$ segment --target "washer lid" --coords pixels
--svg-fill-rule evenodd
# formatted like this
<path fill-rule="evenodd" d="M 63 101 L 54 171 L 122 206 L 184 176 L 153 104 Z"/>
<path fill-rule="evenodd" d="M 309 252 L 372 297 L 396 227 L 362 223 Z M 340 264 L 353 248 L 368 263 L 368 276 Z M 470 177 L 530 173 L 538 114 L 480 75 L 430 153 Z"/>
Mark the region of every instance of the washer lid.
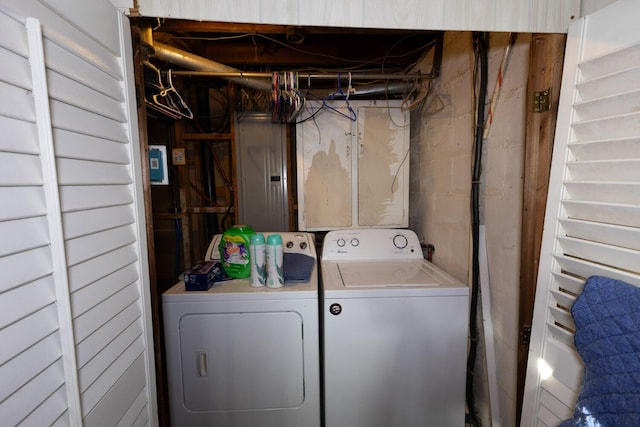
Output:
<path fill-rule="evenodd" d="M 343 284 L 346 288 L 383 287 L 432 287 L 460 285 L 458 281 L 434 268 L 428 261 L 420 260 L 358 262 L 343 262 L 337 264 Z"/>

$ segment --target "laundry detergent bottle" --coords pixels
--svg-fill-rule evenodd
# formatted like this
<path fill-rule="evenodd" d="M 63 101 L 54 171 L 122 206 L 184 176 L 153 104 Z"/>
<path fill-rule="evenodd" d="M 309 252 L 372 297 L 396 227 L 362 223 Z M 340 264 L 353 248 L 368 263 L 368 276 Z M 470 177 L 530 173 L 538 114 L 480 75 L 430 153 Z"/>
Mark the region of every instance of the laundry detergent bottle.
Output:
<path fill-rule="evenodd" d="M 250 257 L 250 242 L 251 236 L 256 233 L 250 226 L 244 225 L 236 225 L 226 230 L 222 235 L 219 248 L 220 252 L 220 257 L 224 271 L 231 277 L 240 279 L 249 277 L 251 272 Z"/>

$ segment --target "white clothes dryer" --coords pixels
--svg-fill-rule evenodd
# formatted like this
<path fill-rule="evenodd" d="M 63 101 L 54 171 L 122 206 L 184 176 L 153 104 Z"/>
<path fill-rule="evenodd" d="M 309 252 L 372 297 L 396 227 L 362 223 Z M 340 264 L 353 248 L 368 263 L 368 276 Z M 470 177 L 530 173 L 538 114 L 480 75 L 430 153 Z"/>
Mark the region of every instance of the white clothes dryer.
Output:
<path fill-rule="evenodd" d="M 185 283 L 179 282 L 162 295 L 171 426 L 256 427 L 295 427 L 320 425 L 320 389 L 318 287 L 318 271 L 313 233 L 279 233 L 283 237 L 285 256 L 288 252 L 313 257 L 313 265 L 308 281 L 286 284 L 280 289 L 250 287 L 248 279 L 237 279 L 217 283 L 207 291 L 185 291 Z M 216 258 L 216 235 L 207 254 L 207 259 Z M 285 277 L 287 266 L 285 257 Z"/>
<path fill-rule="evenodd" d="M 321 308 L 322 312 L 325 422 L 326 427 L 426 427 L 459 427 L 464 425 L 466 362 L 469 298 L 469 287 L 423 259 L 420 243 L 414 232 L 402 229 L 359 229 L 328 232 L 324 240 L 321 262 Z"/>

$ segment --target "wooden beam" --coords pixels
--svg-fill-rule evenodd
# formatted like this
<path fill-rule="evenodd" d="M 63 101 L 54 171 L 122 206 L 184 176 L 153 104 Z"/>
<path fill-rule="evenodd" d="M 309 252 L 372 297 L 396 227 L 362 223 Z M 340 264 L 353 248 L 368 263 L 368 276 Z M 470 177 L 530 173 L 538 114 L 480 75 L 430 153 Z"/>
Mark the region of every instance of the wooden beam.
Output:
<path fill-rule="evenodd" d="M 519 315 L 518 369 L 517 378 L 517 419 L 515 425 L 519 425 L 526 372 L 531 327 L 545 211 L 559 96 L 566 39 L 566 35 L 556 34 L 534 34 L 531 41 L 527 98 L 527 124 L 525 144 L 523 210 L 521 236 L 521 251 Z M 539 107 L 544 96 L 548 96 L 548 109 Z"/>

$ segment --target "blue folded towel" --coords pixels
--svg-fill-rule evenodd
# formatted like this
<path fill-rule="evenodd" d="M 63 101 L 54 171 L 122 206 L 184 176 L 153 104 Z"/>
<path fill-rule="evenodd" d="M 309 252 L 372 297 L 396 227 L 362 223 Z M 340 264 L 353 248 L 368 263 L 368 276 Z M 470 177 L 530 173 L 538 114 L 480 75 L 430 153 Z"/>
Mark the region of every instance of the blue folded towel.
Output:
<path fill-rule="evenodd" d="M 584 362 L 584 369 L 581 387 L 574 412 L 574 418 L 565 421 L 559 426 L 564 427 L 576 426 L 585 427 L 591 426 L 610 427 L 640 426 L 640 288 L 618 280 L 599 276 L 592 276 L 587 280 L 581 293 L 571 308 L 571 312 L 576 324 L 575 345 Z"/>
<path fill-rule="evenodd" d="M 309 282 L 315 263 L 315 258 L 303 254 L 295 253 L 285 253 L 283 255 L 283 273 L 285 284 L 290 283 L 294 283 Z"/>

